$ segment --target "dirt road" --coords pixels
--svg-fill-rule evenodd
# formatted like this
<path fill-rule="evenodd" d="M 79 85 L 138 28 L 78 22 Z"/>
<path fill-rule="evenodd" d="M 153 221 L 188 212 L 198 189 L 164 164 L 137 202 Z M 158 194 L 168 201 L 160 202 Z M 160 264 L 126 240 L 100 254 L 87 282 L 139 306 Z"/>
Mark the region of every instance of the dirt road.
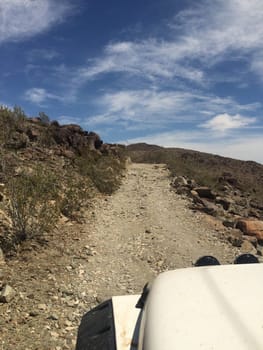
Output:
<path fill-rule="evenodd" d="M 206 254 L 213 254 L 223 263 L 232 262 L 238 251 L 220 239 L 220 229 L 212 220 L 207 220 L 203 214 L 193 212 L 188 208 L 189 202 L 177 195 L 170 189 L 168 173 L 164 165 L 133 164 L 129 168 L 120 189 L 113 195 L 106 198 L 102 197 L 96 200 L 93 211 L 86 212 L 85 223 L 81 224 L 64 223 L 63 236 L 59 231 L 50 237 L 48 247 L 43 250 L 30 249 L 22 252 L 19 260 L 13 260 L 0 270 L 7 276 L 6 281 L 16 289 L 16 298 L 8 304 L 0 304 L 0 350 L 18 349 L 51 350 L 74 349 L 77 326 L 83 313 L 99 302 L 115 294 L 139 293 L 145 283 L 153 278 L 158 272 L 171 269 L 191 266 L 197 257 Z"/>

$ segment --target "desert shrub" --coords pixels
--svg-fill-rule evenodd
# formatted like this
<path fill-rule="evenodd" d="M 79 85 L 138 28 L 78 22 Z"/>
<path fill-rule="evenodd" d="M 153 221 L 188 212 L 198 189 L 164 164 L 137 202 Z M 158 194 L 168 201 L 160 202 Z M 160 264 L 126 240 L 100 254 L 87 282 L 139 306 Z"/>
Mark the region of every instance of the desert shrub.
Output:
<path fill-rule="evenodd" d="M 88 176 L 91 180 L 96 188 L 102 193 L 111 194 L 119 187 L 120 183 L 120 177 L 125 167 L 125 163 L 123 159 L 110 154 L 102 155 L 98 155 L 94 154 L 94 157 L 80 157 L 76 162 L 78 166 L 80 173 L 84 176 Z"/>
<path fill-rule="evenodd" d="M 19 241 L 38 236 L 52 229 L 58 217 L 59 212 L 57 204 L 58 189 L 57 180 L 54 174 L 40 166 L 38 166 L 31 171 L 23 172 L 17 176 L 10 179 L 7 185 L 9 197 L 9 204 L 8 208 L 10 217 L 12 222 L 12 226 L 15 240 Z"/>
<path fill-rule="evenodd" d="M 15 130 L 15 119 L 13 114 L 11 110 L 6 107 L 1 106 L 0 109 L 0 143 L 2 147 L 5 146 L 6 143 L 10 138 L 12 134 Z"/>
<path fill-rule="evenodd" d="M 42 124 L 45 125 L 49 125 L 50 123 L 50 119 L 48 115 L 47 115 L 43 112 L 39 112 L 39 118 Z"/>
<path fill-rule="evenodd" d="M 77 219 L 78 213 L 82 207 L 86 206 L 89 200 L 92 196 L 92 185 L 88 178 L 80 177 L 75 173 L 69 173 L 64 180 L 63 191 L 61 198 L 59 207 L 62 214 L 72 219 Z"/>
<path fill-rule="evenodd" d="M 17 138 L 19 134 L 19 140 L 23 143 L 23 136 L 18 133 L 22 133 L 24 126 L 26 118 L 26 117 L 23 111 L 20 107 L 16 106 L 12 109 L 14 110 L 8 108 L 4 106 L 0 106 L 0 147 L 2 148 L 7 146 L 8 145 L 12 144 L 12 138 L 16 137 Z"/>
<path fill-rule="evenodd" d="M 51 147 L 55 145 L 56 145 L 56 141 L 54 139 L 52 129 L 50 125 L 43 125 L 43 126 L 40 133 L 38 140 L 38 144 L 43 147 Z"/>

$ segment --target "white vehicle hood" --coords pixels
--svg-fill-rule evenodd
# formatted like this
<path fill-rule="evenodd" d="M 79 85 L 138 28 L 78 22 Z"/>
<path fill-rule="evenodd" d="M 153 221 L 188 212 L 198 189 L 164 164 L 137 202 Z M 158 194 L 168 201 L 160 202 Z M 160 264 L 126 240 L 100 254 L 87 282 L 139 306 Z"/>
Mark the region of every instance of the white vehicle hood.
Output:
<path fill-rule="evenodd" d="M 141 330 L 143 334 L 139 346 L 139 350 L 198 350 L 263 350 L 263 264 L 215 266 L 181 269 L 160 274 L 153 283 L 146 303 Z"/>

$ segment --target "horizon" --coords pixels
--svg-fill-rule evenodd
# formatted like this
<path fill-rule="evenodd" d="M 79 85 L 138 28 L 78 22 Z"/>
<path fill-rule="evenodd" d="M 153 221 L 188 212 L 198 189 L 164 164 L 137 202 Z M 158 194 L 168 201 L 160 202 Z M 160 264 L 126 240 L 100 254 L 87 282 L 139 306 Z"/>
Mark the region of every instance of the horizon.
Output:
<path fill-rule="evenodd" d="M 100 0 L 58 0 L 55 5 L 53 0 L 5 0 L 0 4 L 1 16 L 0 35 L 1 61 L 0 104 L 8 106 L 20 105 L 28 116 L 37 116 L 41 111 L 62 124 L 73 123 L 80 125 L 85 130 L 97 132 L 105 142 L 131 144 L 141 142 L 167 147 L 181 148 L 214 154 L 236 159 L 255 161 L 263 165 L 262 111 L 263 73 L 263 3 L 259 0 L 216 0 L 212 2 L 201 0 L 197 3 L 193 0 L 178 1 L 166 0 L 126 1 L 114 0 L 110 3 Z"/>

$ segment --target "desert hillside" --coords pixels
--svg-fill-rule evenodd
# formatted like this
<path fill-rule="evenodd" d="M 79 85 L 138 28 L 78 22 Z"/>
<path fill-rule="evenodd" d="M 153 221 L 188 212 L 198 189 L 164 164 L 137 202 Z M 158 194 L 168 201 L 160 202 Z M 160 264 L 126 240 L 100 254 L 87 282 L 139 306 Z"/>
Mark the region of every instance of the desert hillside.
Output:
<path fill-rule="evenodd" d="M 77 125 L 60 125 L 41 114 L 36 118 L 27 118 L 19 107 L 12 110 L 1 108 L 0 113 L 1 167 L 0 210 L 0 344 L 2 349 L 59 350 L 75 348 L 77 329 L 83 314 L 97 304 L 113 295 L 140 293 L 145 283 L 162 271 L 191 266 L 198 257 L 206 254 L 216 256 L 222 264 L 232 263 L 236 256 L 242 253 L 253 253 L 261 262 L 263 251 L 263 233 L 261 185 L 263 180 L 262 165 L 252 162 L 244 162 L 182 149 L 168 149 L 142 144 L 127 147 L 105 144 L 95 132 L 85 131 Z"/>

